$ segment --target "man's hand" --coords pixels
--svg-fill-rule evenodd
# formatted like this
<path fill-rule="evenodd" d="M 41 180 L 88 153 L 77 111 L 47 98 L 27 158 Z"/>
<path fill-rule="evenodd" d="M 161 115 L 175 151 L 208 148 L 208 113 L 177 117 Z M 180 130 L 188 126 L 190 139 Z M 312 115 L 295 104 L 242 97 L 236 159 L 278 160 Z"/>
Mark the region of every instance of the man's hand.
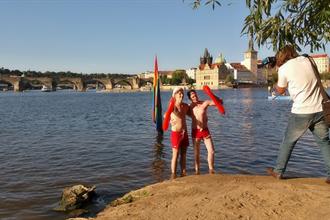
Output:
<path fill-rule="evenodd" d="M 287 88 L 285 87 L 280 87 L 276 85 L 275 88 L 276 92 L 282 95 L 283 94 L 285 93 Z"/>

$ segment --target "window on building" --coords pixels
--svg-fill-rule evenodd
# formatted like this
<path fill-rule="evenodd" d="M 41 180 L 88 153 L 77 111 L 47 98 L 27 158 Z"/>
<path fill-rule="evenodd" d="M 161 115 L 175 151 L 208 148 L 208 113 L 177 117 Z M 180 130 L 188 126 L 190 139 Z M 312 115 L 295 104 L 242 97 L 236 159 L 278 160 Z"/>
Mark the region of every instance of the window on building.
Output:
<path fill-rule="evenodd" d="M 210 76 L 209 75 L 205 75 L 207 76 L 204 76 L 204 80 L 210 80 Z"/>

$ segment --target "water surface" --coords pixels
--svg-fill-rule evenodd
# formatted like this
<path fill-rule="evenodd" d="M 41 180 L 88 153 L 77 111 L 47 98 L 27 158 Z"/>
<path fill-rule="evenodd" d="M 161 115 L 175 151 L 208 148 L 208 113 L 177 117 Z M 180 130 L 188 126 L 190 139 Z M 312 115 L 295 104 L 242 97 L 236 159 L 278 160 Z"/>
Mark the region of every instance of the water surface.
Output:
<path fill-rule="evenodd" d="M 83 93 L 63 91 L 49 93 L 35 92 L 12 93 L 8 92 L 0 93 L 0 218 L 5 219 L 66 219 L 68 215 L 52 211 L 59 201 L 63 188 L 76 184 L 96 185 L 98 196 L 90 210 L 98 211 L 115 198 L 129 191 L 169 178 L 171 151 L 168 131 L 160 145 L 151 118 L 152 93 L 101 93 L 89 92 Z M 208 109 L 209 126 L 215 145 L 215 169 L 223 173 L 236 174 L 265 175 L 265 168 L 274 165 L 278 148 L 282 138 L 291 106 L 290 100 L 268 101 L 266 89 L 239 89 L 235 90 L 220 90 L 215 93 L 223 99 L 227 113 L 223 118 L 214 107 Z M 288 166 L 288 175 L 305 177 L 310 176 L 314 177 L 326 175 L 322 159 L 310 131 L 298 142 Z M 188 150 L 187 160 L 188 174 L 193 174 L 193 153 L 191 145 Z M 201 149 L 201 172 L 207 174 L 206 152 L 204 144 Z M 170 96 L 170 92 L 162 92 L 163 109 L 165 109 Z M 206 98 L 200 90 L 200 98 Z M 192 122 L 188 118 L 188 125 Z"/>

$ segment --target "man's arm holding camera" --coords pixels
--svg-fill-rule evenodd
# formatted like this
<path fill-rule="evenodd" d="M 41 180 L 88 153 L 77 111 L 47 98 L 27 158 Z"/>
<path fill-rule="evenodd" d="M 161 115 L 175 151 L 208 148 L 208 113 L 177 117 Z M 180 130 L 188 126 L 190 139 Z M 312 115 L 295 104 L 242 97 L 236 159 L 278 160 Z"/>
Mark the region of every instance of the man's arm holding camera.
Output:
<path fill-rule="evenodd" d="M 283 95 L 281 94 L 285 94 L 286 91 L 288 86 L 288 81 L 285 75 L 283 70 L 279 69 L 278 72 L 278 80 L 276 86 L 275 84 L 275 89 L 277 93 Z"/>
<path fill-rule="evenodd" d="M 281 95 L 285 93 L 287 88 L 288 87 L 281 87 L 277 85 L 275 87 L 277 93 L 281 94 Z"/>

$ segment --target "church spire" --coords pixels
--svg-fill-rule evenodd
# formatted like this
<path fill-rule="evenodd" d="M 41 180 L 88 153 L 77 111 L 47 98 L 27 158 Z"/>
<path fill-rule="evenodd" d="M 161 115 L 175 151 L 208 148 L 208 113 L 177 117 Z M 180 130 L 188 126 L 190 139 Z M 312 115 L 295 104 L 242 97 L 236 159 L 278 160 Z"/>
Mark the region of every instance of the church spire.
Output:
<path fill-rule="evenodd" d="M 207 48 L 205 48 L 204 52 L 204 56 L 200 58 L 200 64 L 206 64 L 211 65 L 213 60 L 213 58 L 210 54 Z"/>

